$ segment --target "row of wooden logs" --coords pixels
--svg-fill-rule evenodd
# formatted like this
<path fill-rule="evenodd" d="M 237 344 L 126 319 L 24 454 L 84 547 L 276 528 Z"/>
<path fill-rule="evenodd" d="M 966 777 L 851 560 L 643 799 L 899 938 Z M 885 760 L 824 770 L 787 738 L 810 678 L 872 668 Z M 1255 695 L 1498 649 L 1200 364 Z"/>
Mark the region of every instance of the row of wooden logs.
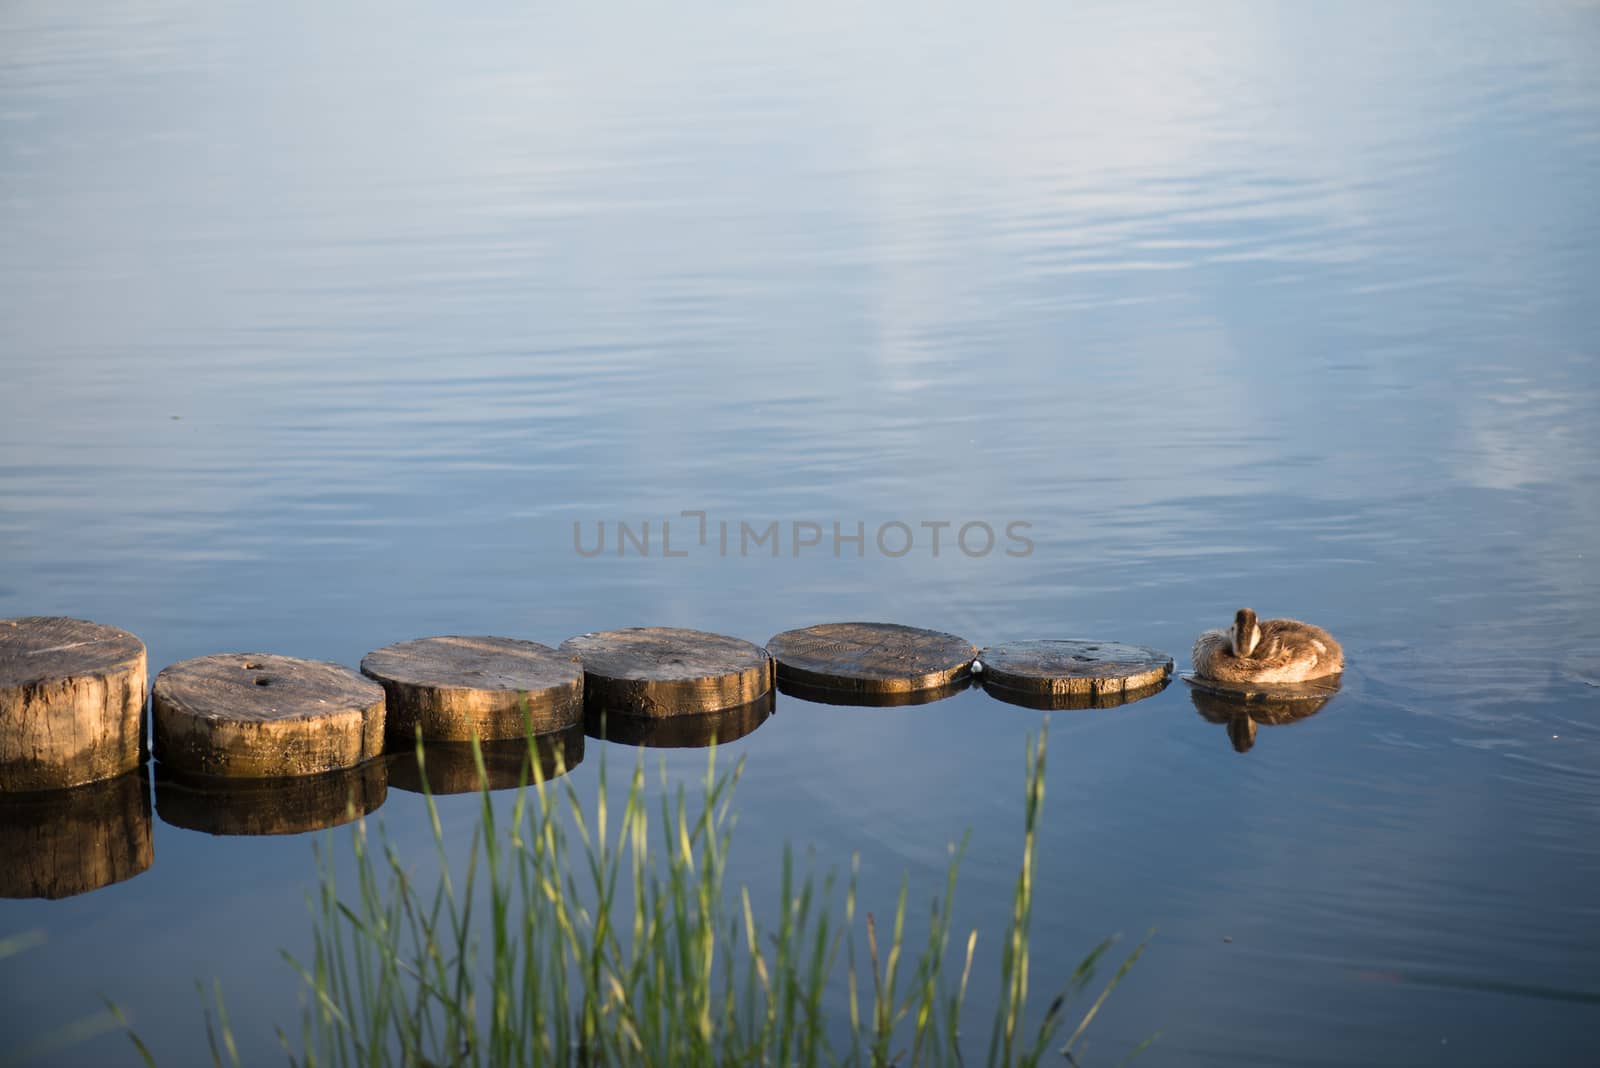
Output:
<path fill-rule="evenodd" d="M 883 624 L 830 624 L 777 635 L 765 648 L 697 631 L 638 629 L 583 635 L 557 649 L 505 638 L 432 638 L 385 647 L 364 658 L 360 675 L 337 665 L 265 655 L 220 655 L 182 662 L 163 670 L 153 685 L 156 765 L 144 766 L 145 655 L 142 643 L 126 632 L 81 621 L 37 617 L 0 623 L 0 897 L 65 897 L 131 878 L 152 866 L 152 777 L 155 814 L 171 825 L 217 835 L 291 834 L 335 826 L 379 808 L 390 788 L 439 794 L 512 787 L 538 774 L 552 779 L 583 761 L 586 734 L 637 746 L 700 746 L 740 738 L 763 724 L 776 708 L 775 691 L 822 704 L 914 705 L 945 698 L 978 678 L 991 694 L 1010 703 L 1046 709 L 1111 707 L 1152 695 L 1168 682 L 1172 660 L 1152 650 L 1102 642 L 1024 642 L 978 650 L 954 636 Z M 1327 697 L 1246 701 L 1197 689 L 1190 695 L 1203 718 L 1225 725 L 1235 750 L 1249 749 L 1258 723 L 1281 723 L 1313 714 Z M 50 789 L 39 789 L 41 767 L 58 777 Z M 427 739 L 419 759 L 416 734 Z"/>
<path fill-rule="evenodd" d="M 393 790 L 440 795 L 512 788 L 533 778 L 533 756 L 542 779 L 552 780 L 583 762 L 588 726 L 521 740 L 481 743 L 482 778 L 470 743 L 428 742 L 420 762 L 414 745 L 346 770 L 285 778 L 198 778 L 180 774 L 160 763 L 72 789 L 0 794 L 0 898 L 61 898 L 85 893 L 138 876 L 154 865 L 154 818 L 184 830 L 224 836 L 287 835 L 335 827 L 378 810 Z M 772 693 L 738 710 L 652 721 L 616 721 L 607 738 L 651 746 L 696 746 L 739 738 L 765 723 L 777 704 Z M 1230 746 L 1242 752 L 1253 745 L 1258 725 L 1280 724 L 1308 717 L 1321 707 L 1323 700 L 1240 701 L 1193 689 L 1189 696 L 1202 719 L 1224 726 Z M 1101 699 L 1080 698 L 1073 707 L 1103 707 L 1119 699 L 1114 694 Z M 1135 701 L 1149 691 L 1134 691 L 1120 698 Z M 790 693 L 793 687 L 780 679 L 779 689 Z"/>
<path fill-rule="evenodd" d="M 217 654 L 166 666 L 149 689 L 154 755 L 166 770 L 182 775 L 236 779 L 283 779 L 351 769 L 420 737 L 427 742 L 499 741 L 581 730 L 587 720 L 605 719 L 610 737 L 638 736 L 671 724 L 688 737 L 729 736 L 759 712 L 778 684 L 799 696 L 831 703 L 900 704 L 938 699 L 980 676 L 985 688 L 1006 700 L 1046 708 L 1120 703 L 1153 693 L 1170 679 L 1173 658 L 1151 649 L 1110 642 L 1052 640 L 1015 642 L 981 650 L 955 635 L 892 624 L 835 622 L 777 634 L 764 647 L 729 636 L 676 628 L 633 628 L 580 635 L 554 649 L 531 641 L 499 637 L 436 637 L 403 642 L 367 654 L 358 673 L 338 664 L 265 654 Z M 115 777 L 137 767 L 144 758 L 147 666 L 144 643 L 124 630 L 60 616 L 0 620 L 0 793 L 66 788 Z"/>
<path fill-rule="evenodd" d="M 556 647 L 505 637 L 433 637 L 390 645 L 362 658 L 360 674 L 341 665 L 268 654 L 217 654 L 166 666 L 149 689 L 154 756 L 174 772 L 206 776 L 280 778 L 352 768 L 420 735 L 426 741 L 504 740 L 580 727 L 588 710 L 627 725 L 705 717 L 753 705 L 771 692 L 779 679 L 828 699 L 888 704 L 931 699 L 969 679 L 980 651 L 955 635 L 889 624 L 823 624 L 776 635 L 765 648 L 737 638 L 679 628 L 633 628 L 580 635 Z M 145 742 L 147 664 L 144 643 L 125 630 L 61 616 L 0 620 L 0 792 L 66 788 L 119 775 L 139 765 Z M 1023 697 L 1119 695 L 1163 684 L 1172 670 L 1171 658 L 1151 650 L 1108 643 L 1031 643 L 983 651 L 988 683 Z"/>

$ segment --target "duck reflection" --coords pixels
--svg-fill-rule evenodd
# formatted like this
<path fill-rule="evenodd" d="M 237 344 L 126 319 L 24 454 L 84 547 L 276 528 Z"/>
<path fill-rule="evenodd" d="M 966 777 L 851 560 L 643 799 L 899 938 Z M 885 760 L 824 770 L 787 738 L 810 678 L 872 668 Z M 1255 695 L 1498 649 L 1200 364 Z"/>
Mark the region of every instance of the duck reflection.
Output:
<path fill-rule="evenodd" d="M 1194 680 L 1185 676 L 1190 685 L 1190 698 L 1200 716 L 1209 722 L 1223 725 L 1234 750 L 1244 754 L 1254 747 L 1258 725 L 1276 726 L 1303 720 L 1320 712 L 1340 689 L 1337 677 L 1312 683 L 1282 685 L 1269 690 L 1262 687 Z"/>
<path fill-rule="evenodd" d="M 80 894 L 138 876 L 153 863 L 152 817 L 148 771 L 143 767 L 109 780 L 63 790 L 0 794 L 0 897 L 58 899 Z"/>
<path fill-rule="evenodd" d="M 1157 694 L 1166 688 L 1170 680 L 1164 677 L 1160 682 L 1139 689 L 1104 693 L 1081 693 L 1047 694 L 1012 689 L 985 679 L 981 684 L 986 693 L 1000 701 L 1018 706 L 1047 711 L 1105 709 L 1129 704 Z"/>
<path fill-rule="evenodd" d="M 371 760 L 355 768 L 305 776 L 258 778 L 202 777 L 182 774 L 156 763 L 156 812 L 169 825 L 219 836 L 255 836 L 295 834 L 338 826 L 376 810 L 386 800 L 388 779 L 384 760 Z"/>
<path fill-rule="evenodd" d="M 753 732 L 767 720 L 775 710 L 776 698 L 774 691 L 769 690 L 759 698 L 746 704 L 714 712 L 654 718 L 617 715 L 604 709 L 590 708 L 586 714 L 585 729 L 589 736 L 622 744 L 655 748 L 695 748 L 709 746 L 713 741 L 722 744 L 741 738 Z"/>
<path fill-rule="evenodd" d="M 966 675 L 940 686 L 904 692 L 869 692 L 817 686 L 787 679 L 780 675 L 777 683 L 778 689 L 782 694 L 813 703 L 841 706 L 878 707 L 895 707 L 927 704 L 947 698 L 968 688 L 972 683 L 971 677 Z"/>
<path fill-rule="evenodd" d="M 567 730 L 533 737 L 531 744 L 527 739 L 509 739 L 479 743 L 488 789 L 495 790 L 514 788 L 525 781 L 531 785 L 535 780 L 529 753 L 538 760 L 539 775 L 546 781 L 557 779 L 574 769 L 584 758 L 585 736 L 581 727 L 576 726 Z M 423 793 L 424 773 L 429 790 L 436 796 L 478 792 L 483 785 L 470 742 L 431 741 L 424 743 L 423 759 L 419 765 L 414 746 L 389 758 L 389 783 L 397 789 L 415 793 Z"/>

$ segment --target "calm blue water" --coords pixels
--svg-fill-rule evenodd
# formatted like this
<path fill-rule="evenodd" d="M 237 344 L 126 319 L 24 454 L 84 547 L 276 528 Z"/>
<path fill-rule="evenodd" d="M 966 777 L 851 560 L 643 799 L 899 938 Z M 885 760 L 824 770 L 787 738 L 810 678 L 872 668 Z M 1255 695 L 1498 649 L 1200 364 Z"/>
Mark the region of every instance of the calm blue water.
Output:
<path fill-rule="evenodd" d="M 420 635 L 488 632 L 546 641 L 613 626 L 678 624 L 751 638 L 832 619 L 881 619 L 949 630 L 976 641 L 1089 636 L 1153 645 L 1177 656 L 1239 606 L 1318 621 L 1346 644 L 1345 691 L 1312 719 L 1262 728 L 1243 755 L 1178 685 L 1124 709 L 1053 714 L 1034 951 L 1036 991 L 1107 933 L 1156 939 L 1092 1028 L 1088 1063 L 1110 1063 L 1159 1030 L 1146 1065 L 1576 1064 L 1600 1061 L 1600 317 L 1600 10 L 1593 3 L 1320 5 L 805 5 L 555 11 L 541 5 L 149 3 L 11 2 L 0 17 L 0 616 L 67 614 L 124 626 L 147 641 L 152 669 L 211 651 L 267 651 L 356 664 L 367 650 Z M 195 979 L 220 979 L 251 1060 L 276 1060 L 273 1026 L 298 1024 L 298 986 L 278 950 L 305 951 L 312 837 L 216 837 L 172 826 L 155 813 L 148 872 L 67 900 L 0 900 L 0 936 L 44 931 L 46 944 L 0 960 L 0 1052 L 32 1043 L 114 998 L 167 1064 L 193 1063 L 205 1046 Z M 1023 741 L 1045 718 L 970 690 L 933 706 L 837 709 L 780 696 L 775 716 L 727 750 L 746 759 L 732 879 L 771 901 L 779 841 L 814 847 L 824 868 L 862 853 L 864 902 L 888 910 L 903 872 L 931 893 L 951 839 L 973 831 L 957 918 L 995 949 L 1020 845 Z M 706 511 L 713 533 L 685 557 L 575 553 L 572 524 L 671 522 L 675 549 L 693 528 L 683 510 Z M 393 787 L 374 818 L 425 860 L 421 799 Z M 717 551 L 717 522 L 781 525 L 781 553 Z M 116 1033 L 41 1055 L 40 1064 L 131 1062 L 133 1049 Z M 631 767 L 633 750 L 591 741 L 573 781 L 589 797 L 600 760 Z M 969 557 L 948 540 L 971 521 L 1001 534 L 994 552 Z M 872 532 L 901 521 L 918 539 L 903 557 L 879 553 Z M 864 556 L 832 553 L 832 523 L 868 531 Z M 697 776 L 704 753 L 668 752 L 670 775 Z M 795 522 L 826 530 L 822 546 L 791 551 Z M 1032 553 L 1005 555 L 1010 522 L 1027 523 Z M 464 834 L 473 803 L 458 799 L 444 814 Z M 935 557 L 924 522 L 952 522 Z"/>

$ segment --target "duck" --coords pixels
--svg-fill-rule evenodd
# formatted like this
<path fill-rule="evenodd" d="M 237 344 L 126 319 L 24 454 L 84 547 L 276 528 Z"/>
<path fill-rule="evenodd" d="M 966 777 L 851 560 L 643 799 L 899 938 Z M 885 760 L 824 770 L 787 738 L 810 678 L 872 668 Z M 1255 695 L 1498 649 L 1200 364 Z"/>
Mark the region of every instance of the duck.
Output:
<path fill-rule="evenodd" d="M 1192 651 L 1192 665 L 1197 676 L 1217 681 L 1249 683 L 1297 683 L 1339 674 L 1344 666 L 1343 648 L 1326 630 L 1311 624 L 1291 619 L 1260 620 L 1251 608 L 1237 610 L 1232 628 L 1207 631 L 1197 638 Z"/>

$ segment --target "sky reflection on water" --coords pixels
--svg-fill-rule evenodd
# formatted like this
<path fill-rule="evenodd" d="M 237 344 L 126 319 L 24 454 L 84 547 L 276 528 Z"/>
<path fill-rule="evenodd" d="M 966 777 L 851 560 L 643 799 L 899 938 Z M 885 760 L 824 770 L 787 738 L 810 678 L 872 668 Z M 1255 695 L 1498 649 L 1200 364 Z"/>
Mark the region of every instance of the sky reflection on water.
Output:
<path fill-rule="evenodd" d="M 1342 693 L 1312 718 L 1260 728 L 1243 756 L 1179 684 L 1123 708 L 1054 712 L 1035 967 L 1058 973 L 1107 932 L 1160 934 L 1093 1032 L 1102 1062 L 1159 1029 L 1150 1064 L 1570 1064 L 1597 1059 L 1591 1004 L 1537 993 L 1596 991 L 1600 676 L 1600 408 L 1593 281 L 1599 271 L 1600 23 L 1594 4 L 1333 6 L 1026 4 L 988 10 L 753 4 L 737 12 L 545 10 L 505 2 L 447 14 L 423 6 L 156 3 L 0 9 L 0 563 L 0 615 L 67 613 L 130 628 L 148 642 L 152 671 L 184 657 L 250 648 L 356 664 L 367 650 L 425 634 L 500 633 L 548 642 L 617 625 L 676 624 L 762 640 L 789 627 L 864 617 L 948 630 L 978 643 L 1091 635 L 1185 653 L 1238 606 L 1315 619 L 1342 639 L 1351 665 Z M 975 831 L 959 898 L 967 924 L 1001 923 L 1020 822 L 1022 739 L 1042 718 L 970 688 L 934 705 L 856 710 L 787 697 L 728 751 L 747 757 L 734 879 L 770 892 L 774 841 L 814 844 L 824 866 L 864 854 L 863 894 L 890 901 L 903 871 L 931 881 L 952 838 Z M 194 978 L 216 976 L 251 1012 L 240 1038 L 267 1057 L 297 1004 L 277 949 L 305 944 L 306 839 L 209 837 L 155 820 L 150 870 L 80 898 L 0 902 L 0 935 L 43 928 L 50 943 L 0 963 L 0 1034 L 35 1033 L 116 997 L 172 1064 L 200 1049 Z M 677 516 L 687 508 L 737 522 L 1031 522 L 1029 556 L 768 554 L 578 558 L 571 524 Z M 376 815 L 408 849 L 427 843 L 418 797 L 391 790 Z M 591 739 L 573 785 L 591 793 L 601 755 L 630 767 L 634 752 Z M 704 754 L 660 749 L 671 777 L 695 778 Z M 113 1035 L 56 1059 L 128 1052 Z M 457 831 L 474 815 L 466 797 L 443 811 Z"/>

